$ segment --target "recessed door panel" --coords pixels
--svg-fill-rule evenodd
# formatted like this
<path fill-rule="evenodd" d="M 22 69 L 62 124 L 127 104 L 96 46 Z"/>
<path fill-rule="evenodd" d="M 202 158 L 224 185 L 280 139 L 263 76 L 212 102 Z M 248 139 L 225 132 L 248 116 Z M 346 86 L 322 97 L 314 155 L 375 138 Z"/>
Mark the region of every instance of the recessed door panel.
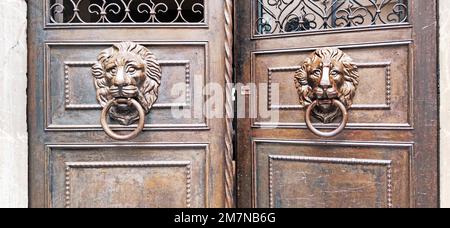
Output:
<path fill-rule="evenodd" d="M 96 114 L 102 109 L 96 98 L 96 92 L 92 75 L 92 67 L 96 62 L 98 53 L 113 44 L 78 43 L 46 43 L 46 55 L 48 60 L 46 80 L 47 84 L 47 130 L 78 130 L 82 129 L 101 130 Z M 161 66 L 162 74 L 166 76 L 161 78 L 161 85 L 158 100 L 153 107 L 153 114 L 146 119 L 147 129 L 156 128 L 164 128 L 169 129 L 186 127 L 195 128 L 207 128 L 206 119 L 194 114 L 194 101 L 201 107 L 204 102 L 203 97 L 193 95 L 201 93 L 205 85 L 208 69 L 206 61 L 208 42 L 169 42 L 165 43 L 159 42 L 139 42 L 147 46 L 156 56 L 160 56 L 158 60 Z M 182 111 L 191 113 L 193 118 L 175 118 L 171 116 L 172 109 L 178 109 Z"/>
<path fill-rule="evenodd" d="M 324 142 L 254 140 L 255 148 L 254 154 L 256 167 L 255 173 L 256 183 L 255 201 L 258 207 L 274 207 L 278 208 L 293 207 L 333 207 L 380 208 L 409 207 L 410 175 L 410 162 L 413 155 L 412 144 L 397 144 L 387 145 L 372 143 L 322 143 Z"/>
<path fill-rule="evenodd" d="M 209 160 L 209 145 L 169 144 L 163 145 L 141 144 L 139 145 L 123 145 L 115 148 L 110 145 L 51 145 L 47 146 L 48 162 L 48 183 L 50 207 L 82 207 L 86 208 L 101 207 L 159 207 L 163 208 L 170 207 L 180 208 L 189 207 L 205 207 L 207 203 L 207 188 Z M 133 150 L 132 155 L 126 150 Z"/>
<path fill-rule="evenodd" d="M 369 45 L 340 47 L 344 51 L 353 58 L 353 62 L 357 65 L 360 78 L 359 84 L 350 115 L 348 128 L 411 128 L 411 108 L 410 104 L 412 95 L 410 88 L 411 79 L 410 58 L 410 41 L 400 43 L 368 44 Z M 256 84 L 267 84 L 267 93 L 262 92 L 252 93 L 252 101 L 259 101 L 253 104 L 255 110 L 259 110 L 270 118 L 259 115 L 253 126 L 257 127 L 266 126 L 273 126 L 295 128 L 305 127 L 304 113 L 305 109 L 299 102 L 298 93 L 294 83 L 294 74 L 300 69 L 300 65 L 314 49 L 285 49 L 281 51 L 273 50 L 253 52 L 254 79 L 251 81 Z M 270 119 L 275 113 L 270 116 L 270 112 L 279 112 L 279 120 L 275 121 Z M 261 104 L 260 100 L 267 100 L 266 104 Z M 267 98 L 260 96 L 267 94 Z"/>

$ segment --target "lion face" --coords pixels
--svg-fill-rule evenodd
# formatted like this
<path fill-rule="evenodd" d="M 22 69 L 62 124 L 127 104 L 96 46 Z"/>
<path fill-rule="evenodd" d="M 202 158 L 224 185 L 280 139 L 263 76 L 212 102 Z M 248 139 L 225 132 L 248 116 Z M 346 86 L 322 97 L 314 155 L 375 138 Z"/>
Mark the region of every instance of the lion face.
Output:
<path fill-rule="evenodd" d="M 161 80 L 161 68 L 154 55 L 146 47 L 130 42 L 123 42 L 101 52 L 98 57 L 98 61 L 92 68 L 95 86 L 97 91 L 97 101 L 104 107 L 111 99 L 126 98 L 132 98 L 137 100 L 145 111 L 147 115 L 157 99 Z M 137 110 L 125 104 L 121 104 L 112 108 L 109 113 L 111 118 L 124 125 L 129 125 L 137 121 L 139 117 Z"/>
<path fill-rule="evenodd" d="M 339 115 L 339 109 L 331 104 L 333 99 L 339 99 L 348 109 L 352 106 L 353 101 L 359 81 L 359 77 L 356 65 L 352 63 L 352 59 L 339 49 L 325 48 L 316 51 L 304 61 L 300 69 L 296 72 L 295 79 L 295 83 L 299 94 L 300 102 L 303 106 L 307 106 L 317 99 L 318 105 L 313 111 L 313 116 L 324 123 L 332 123 Z"/>

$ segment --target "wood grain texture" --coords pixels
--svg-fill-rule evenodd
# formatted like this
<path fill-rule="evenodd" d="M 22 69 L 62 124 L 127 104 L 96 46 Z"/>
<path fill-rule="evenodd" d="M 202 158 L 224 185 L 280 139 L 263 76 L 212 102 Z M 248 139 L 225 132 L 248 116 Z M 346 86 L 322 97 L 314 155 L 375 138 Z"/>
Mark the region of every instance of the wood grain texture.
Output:
<path fill-rule="evenodd" d="M 365 180 L 385 190 L 377 192 L 392 192 L 392 202 L 385 200 L 379 206 L 388 207 L 390 203 L 394 207 L 438 207 L 438 162 L 437 76 L 436 13 L 437 1 L 410 0 L 409 5 L 409 23 L 369 28 L 349 28 L 255 36 L 256 1 L 240 1 L 236 3 L 237 17 L 235 56 L 237 67 L 237 81 L 241 83 L 279 83 L 280 95 L 278 103 L 264 97 L 260 100 L 266 101 L 263 111 L 279 111 L 279 121 L 260 116 L 238 120 L 238 165 L 238 207 L 270 207 L 269 186 L 270 173 L 267 160 L 269 156 L 316 157 L 323 159 L 346 158 L 385 160 L 397 161 L 392 167 L 392 182 L 385 188 L 387 182 L 371 181 Z M 328 139 L 317 137 L 308 132 L 304 125 L 303 114 L 296 100 L 295 88 L 291 87 L 293 78 L 289 71 L 299 65 L 309 52 L 321 47 L 333 47 L 340 48 L 351 56 L 356 63 L 388 63 L 388 67 L 377 69 L 361 69 L 361 85 L 364 89 L 358 90 L 355 99 L 355 108 L 349 111 L 349 125 L 341 135 Z M 320 194 L 327 186 L 339 186 L 329 184 L 340 178 L 320 179 L 329 171 L 336 174 L 343 170 L 350 173 L 355 172 L 360 168 L 350 166 L 335 169 L 330 166 L 307 165 L 302 163 L 294 165 L 287 162 L 282 171 L 274 175 L 273 192 L 273 206 L 306 206 L 304 202 L 317 196 L 315 201 L 307 205 L 311 207 L 375 207 L 375 199 L 364 201 L 369 194 L 354 196 L 365 204 L 340 204 L 343 196 L 330 200 L 326 193 Z M 299 172 L 306 169 L 310 171 L 308 178 L 322 183 L 315 188 L 316 195 L 309 197 L 307 188 L 296 189 L 282 188 L 280 184 L 298 183 Z M 257 101 L 256 92 L 251 95 L 246 95 L 246 109 L 257 110 L 262 102 Z M 395 151 L 389 146 L 393 143 L 409 144 L 411 149 Z M 410 158 L 387 158 L 397 153 L 409 154 Z M 291 147 L 279 145 L 282 142 L 302 142 Z M 350 182 L 342 182 L 351 185 L 364 180 L 362 176 Z M 365 142 L 371 145 L 383 145 L 369 149 L 360 144 Z M 254 141 L 268 140 L 264 148 Z M 336 124 L 327 126 L 318 126 L 323 129 L 336 128 Z M 274 162 L 272 168 L 281 167 L 280 162 Z M 403 170 L 403 179 L 398 179 L 399 170 Z M 288 198 L 283 198 L 283 192 L 291 194 Z M 297 197 L 303 201 L 288 201 Z M 272 106 L 273 110 L 264 108 Z"/>
<path fill-rule="evenodd" d="M 226 34 L 224 28 L 225 23 L 224 2 L 207 0 L 205 4 L 205 22 L 193 24 L 132 25 L 128 24 L 100 25 L 65 25 L 49 23 L 45 1 L 29 1 L 28 6 L 29 49 L 28 116 L 30 140 L 30 207 L 64 207 L 66 194 L 64 185 L 66 172 L 63 164 L 90 162 L 108 164 L 112 162 L 191 162 L 191 184 L 186 179 L 186 168 L 181 167 L 169 168 L 152 167 L 140 168 L 132 167 L 71 169 L 71 206 L 102 207 L 225 207 L 225 156 L 233 155 L 225 148 L 225 129 L 229 127 L 223 119 L 208 119 L 202 115 L 191 118 L 174 118 L 171 113 L 171 107 L 176 106 L 194 113 L 193 104 L 204 107 L 206 97 L 201 92 L 207 83 L 225 84 L 227 54 L 224 47 Z M 132 41 L 151 49 L 162 63 L 162 79 L 159 99 L 146 120 L 144 131 L 135 139 L 125 142 L 118 142 L 105 135 L 100 126 L 100 110 L 95 105 L 95 89 L 89 76 L 89 68 L 79 63 L 94 62 L 99 52 L 120 41 Z M 88 202 L 73 197 L 81 191 L 87 191 L 87 195 L 105 200 L 101 202 Z M 171 95 L 172 87 L 178 83 L 184 89 L 179 103 Z M 127 201 L 113 196 L 123 192 L 138 196 Z M 132 188 L 129 184 L 142 176 L 148 179 Z M 129 131 L 129 127 L 111 126 L 116 132 Z M 153 192 L 154 199 L 138 199 L 147 192 Z M 82 186 L 83 180 L 100 183 L 98 187 L 91 183 Z M 112 181 L 116 175 L 118 183 L 116 190 Z M 48 152 L 48 146 L 56 146 L 51 150 L 56 152 Z M 195 145 L 204 145 L 201 150 Z M 186 146 L 179 149 L 179 143 Z M 109 189 L 112 195 L 107 195 Z"/>

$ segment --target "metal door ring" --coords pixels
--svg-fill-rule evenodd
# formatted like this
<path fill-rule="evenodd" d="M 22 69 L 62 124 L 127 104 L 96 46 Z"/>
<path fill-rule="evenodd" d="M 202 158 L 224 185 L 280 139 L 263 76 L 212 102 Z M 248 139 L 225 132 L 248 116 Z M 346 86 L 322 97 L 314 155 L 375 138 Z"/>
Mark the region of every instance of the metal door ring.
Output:
<path fill-rule="evenodd" d="M 332 137 L 336 136 L 342 132 L 345 128 L 348 122 L 348 113 L 346 108 L 344 104 L 338 100 L 334 99 L 333 104 L 337 106 L 341 111 L 342 113 L 342 121 L 340 124 L 338 128 L 333 131 L 329 132 L 323 132 L 314 127 L 311 121 L 311 116 L 312 112 L 317 105 L 318 105 L 318 101 L 317 100 L 312 103 L 312 104 L 308 106 L 306 113 L 306 118 L 305 116 L 307 127 L 316 135 L 322 137 Z"/>
<path fill-rule="evenodd" d="M 135 138 L 141 133 L 144 128 L 145 120 L 145 112 L 141 105 L 140 106 L 139 102 L 134 99 L 129 98 L 131 99 L 113 99 L 108 102 L 105 106 L 102 111 L 101 118 L 101 124 L 106 134 L 110 136 L 112 138 L 116 140 L 130 140 Z M 131 133 L 127 135 L 119 135 L 113 132 L 109 126 L 107 122 L 107 119 L 109 111 L 112 107 L 117 105 L 119 104 L 128 104 L 129 106 L 133 105 L 138 111 L 139 115 L 139 120 L 137 128 Z"/>

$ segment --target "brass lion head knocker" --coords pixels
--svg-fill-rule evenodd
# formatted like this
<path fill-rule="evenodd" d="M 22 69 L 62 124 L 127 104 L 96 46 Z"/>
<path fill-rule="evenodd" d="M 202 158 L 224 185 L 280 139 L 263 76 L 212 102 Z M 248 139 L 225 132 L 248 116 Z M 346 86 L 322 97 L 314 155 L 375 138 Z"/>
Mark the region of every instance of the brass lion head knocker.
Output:
<path fill-rule="evenodd" d="M 153 53 L 143 46 L 132 42 L 122 42 L 102 51 L 98 57 L 98 62 L 92 67 L 92 72 L 97 93 L 97 99 L 103 108 L 101 119 L 102 127 L 109 136 L 117 140 L 129 140 L 137 137 L 144 127 L 145 118 L 158 98 L 160 84 L 161 82 L 161 68 Z M 113 132 L 108 125 L 107 120 L 107 116 L 123 125 L 128 126 L 138 121 L 138 126 L 130 135 L 119 135 Z"/>
<path fill-rule="evenodd" d="M 301 105 L 307 108 L 305 118 L 308 128 L 315 134 L 322 137 L 334 137 L 344 130 L 348 122 L 348 110 L 352 106 L 354 97 L 359 83 L 359 78 L 357 66 L 353 63 L 351 58 L 339 49 L 331 48 L 323 48 L 317 50 L 308 57 L 303 63 L 300 69 L 296 72 L 295 81 L 299 96 Z M 341 117 L 341 122 L 338 128 L 331 132 L 324 132 L 320 131 L 312 125 L 311 116 L 325 124 L 331 123 Z"/>

